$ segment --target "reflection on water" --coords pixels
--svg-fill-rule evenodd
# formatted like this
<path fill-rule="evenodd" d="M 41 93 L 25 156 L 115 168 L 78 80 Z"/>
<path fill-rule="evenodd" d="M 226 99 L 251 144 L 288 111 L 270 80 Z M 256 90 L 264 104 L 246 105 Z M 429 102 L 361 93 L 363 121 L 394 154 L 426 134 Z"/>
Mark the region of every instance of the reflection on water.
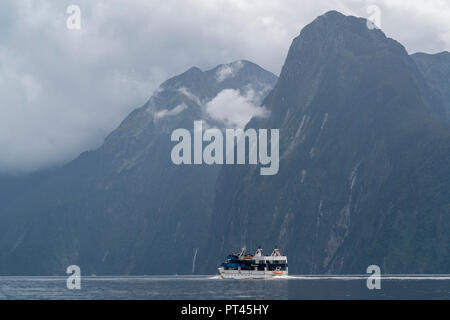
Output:
<path fill-rule="evenodd" d="M 81 290 L 67 290 L 65 277 L 0 277 L 0 299 L 450 299 L 450 275 L 420 276 L 383 276 L 381 282 L 381 290 L 368 290 L 366 284 L 366 276 L 290 276 L 283 278 L 264 280 L 224 280 L 216 276 L 157 276 L 135 277 L 82 277 Z"/>

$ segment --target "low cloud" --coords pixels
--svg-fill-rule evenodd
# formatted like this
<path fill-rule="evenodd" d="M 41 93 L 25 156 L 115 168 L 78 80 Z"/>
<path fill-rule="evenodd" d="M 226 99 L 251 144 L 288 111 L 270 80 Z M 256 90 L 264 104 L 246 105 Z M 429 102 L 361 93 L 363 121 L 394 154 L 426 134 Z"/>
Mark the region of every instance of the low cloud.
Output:
<path fill-rule="evenodd" d="M 307 23 L 329 10 L 337 10 L 343 13 L 367 17 L 367 6 L 377 4 L 381 11 L 381 28 L 389 36 L 403 43 L 410 52 L 422 51 L 432 53 L 450 49 L 450 1 L 400 0 L 282 0 L 194 0 L 176 1 L 154 0 L 147 1 L 133 0 L 76 0 L 81 10 L 81 30 L 66 29 L 67 7 L 75 3 L 70 0 L 29 0 L 25 1 L 2 0 L 0 6 L 0 172 L 30 171 L 69 161 L 84 151 L 98 147 L 108 133 L 116 127 L 131 110 L 144 104 L 151 94 L 163 81 L 194 66 L 207 70 L 225 62 L 246 59 L 254 62 L 278 75 L 291 42 Z M 251 112 L 245 112 L 246 116 L 229 116 L 211 106 L 215 114 L 226 121 L 241 125 Z M 258 110 L 249 106 L 245 98 L 241 99 L 235 94 L 227 93 L 249 110 Z M 233 74 L 232 69 L 223 69 L 218 78 L 223 79 Z"/>
<path fill-rule="evenodd" d="M 238 90 L 230 89 L 225 89 L 219 93 L 216 97 L 205 105 L 206 113 L 212 118 L 225 124 L 229 128 L 244 128 L 252 117 L 265 117 L 269 115 L 269 112 L 263 107 L 259 107 L 254 104 L 255 98 L 254 92 L 250 90 L 243 96 Z"/>
<path fill-rule="evenodd" d="M 183 103 L 171 109 L 164 109 L 156 113 L 154 117 L 156 118 L 154 119 L 160 119 L 166 117 L 175 116 L 179 114 L 184 111 L 187 107 L 186 104 Z"/>
<path fill-rule="evenodd" d="M 187 89 L 183 87 L 179 89 L 178 88 L 178 92 L 189 98 L 190 100 L 194 102 L 198 105 L 201 106 L 203 104 L 197 96 L 192 93 Z"/>

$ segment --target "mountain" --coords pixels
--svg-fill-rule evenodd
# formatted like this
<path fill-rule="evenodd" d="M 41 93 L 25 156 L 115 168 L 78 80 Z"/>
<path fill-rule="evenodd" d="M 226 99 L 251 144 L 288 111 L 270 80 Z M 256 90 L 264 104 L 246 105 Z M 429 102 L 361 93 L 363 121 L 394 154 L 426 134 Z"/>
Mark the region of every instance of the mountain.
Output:
<path fill-rule="evenodd" d="M 217 181 L 211 230 L 201 258 L 204 272 L 213 272 L 226 253 L 238 250 L 244 245 L 253 249 L 260 245 L 269 251 L 276 245 L 289 256 L 289 271 L 296 274 L 321 273 L 365 273 L 368 265 L 379 264 L 383 273 L 450 273 L 450 125 L 442 116 L 442 103 L 403 46 L 377 29 L 369 30 L 364 19 L 344 15 L 332 10 L 305 27 L 293 41 L 276 86 L 262 103 L 270 112 L 270 118 L 252 119 L 245 128 L 279 129 L 280 161 L 278 174 L 273 176 L 259 176 L 259 165 L 223 166 Z"/>
<path fill-rule="evenodd" d="M 275 244 L 289 257 L 290 273 L 365 273 L 367 265 L 378 264 L 383 273 L 450 273 L 450 122 L 445 119 L 448 108 L 448 54 L 409 56 L 401 44 L 385 36 L 381 30 L 368 30 L 366 20 L 331 11 L 319 17 L 304 28 L 292 44 L 279 78 L 248 61 L 237 61 L 204 71 L 194 67 L 164 83 L 143 106 L 133 111 L 97 150 L 86 152 L 63 167 L 23 177 L 0 177 L 0 275 L 62 275 L 68 265 L 78 264 L 84 274 L 138 274 L 215 273 L 225 254 L 243 247 L 255 248 L 259 245 L 270 251 Z M 205 127 L 229 128 L 243 126 L 252 115 L 256 115 L 246 125 L 247 129 L 279 129 L 280 160 L 278 174 L 269 176 L 260 175 L 260 165 L 174 165 L 170 158 L 172 146 L 171 132 L 182 127 L 193 133 L 193 121 L 203 120 Z"/>
<path fill-rule="evenodd" d="M 430 85 L 441 98 L 446 108 L 446 115 L 450 121 L 450 52 L 445 51 L 437 54 L 416 53 L 411 56 Z"/>
<path fill-rule="evenodd" d="M 104 143 L 98 150 L 86 152 L 68 164 L 60 168 L 26 177 L 2 179 L 0 217 L 0 275 L 55 275 L 64 273 L 67 265 L 78 264 L 84 274 L 159 274 L 193 273 L 196 252 L 205 239 L 210 220 L 215 184 L 220 166 L 176 165 L 171 162 L 171 148 L 176 144 L 170 140 L 172 131 L 178 128 L 186 128 L 192 132 L 194 120 L 203 120 L 205 126 L 223 128 L 227 105 L 215 104 L 215 109 L 208 108 L 215 99 L 226 94 L 250 105 L 259 105 L 263 97 L 271 90 L 277 79 L 275 75 L 248 61 L 240 60 L 204 72 L 195 67 L 163 83 L 146 104 L 135 110 L 105 139 Z"/>

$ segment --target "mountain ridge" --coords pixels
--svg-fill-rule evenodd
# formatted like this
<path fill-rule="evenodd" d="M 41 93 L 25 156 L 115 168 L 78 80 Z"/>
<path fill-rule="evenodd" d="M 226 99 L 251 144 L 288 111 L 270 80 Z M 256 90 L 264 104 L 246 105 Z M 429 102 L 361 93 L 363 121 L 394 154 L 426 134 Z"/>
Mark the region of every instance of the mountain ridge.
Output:
<path fill-rule="evenodd" d="M 272 112 L 270 119 L 252 119 L 246 128 L 280 128 L 280 171 L 276 177 L 258 177 L 250 167 L 223 167 L 218 178 L 212 229 L 206 252 L 205 266 L 217 265 L 221 258 L 217 253 L 235 250 L 244 245 L 251 247 L 277 245 L 290 256 L 290 271 L 296 273 L 363 273 L 369 264 L 379 264 L 384 272 L 447 272 L 450 265 L 445 255 L 449 248 L 447 228 L 441 226 L 450 224 L 448 207 L 449 189 L 446 177 L 450 176 L 449 168 L 445 164 L 450 158 L 449 124 L 441 120 L 442 106 L 402 45 L 386 36 L 379 30 L 368 30 L 366 20 L 331 12 L 319 17 L 304 28 L 292 44 L 276 86 L 262 104 Z M 426 176 L 415 172 L 413 168 L 426 168 Z M 430 221 L 423 224 L 425 213 Z"/>
<path fill-rule="evenodd" d="M 248 90 L 253 90 L 253 99 L 259 100 L 276 80 L 276 76 L 254 64 L 242 61 L 219 66 L 205 72 L 195 68 L 167 80 L 144 105 L 131 112 L 114 131 L 106 137 L 102 146 L 95 150 L 83 153 L 75 160 L 43 177 L 31 188 L 25 188 L 24 194 L 18 195 L 2 208 L 0 219 L 0 274 L 55 275 L 63 273 L 69 264 L 78 264 L 85 274 L 154 274 L 192 273 L 192 264 L 181 263 L 192 258 L 196 249 L 204 240 L 204 233 L 208 224 L 215 180 L 219 166 L 175 166 L 170 160 L 171 132 L 178 127 L 193 130 L 193 121 L 202 119 L 212 126 L 223 127 L 221 123 L 213 119 L 205 112 L 204 105 L 225 89 L 237 90 L 243 94 Z M 239 64 L 239 69 L 227 74 L 217 82 L 215 73 L 224 66 L 229 68 Z M 158 257 L 158 263 L 154 264 L 154 257 Z"/>
<path fill-rule="evenodd" d="M 60 168 L 17 181 L 13 179 L 1 184 L 0 247 L 0 275 L 61 275 L 69 264 L 78 264 L 84 274 L 110 275 L 125 274 L 166 274 L 215 273 L 225 254 L 242 246 L 270 248 L 275 245 L 289 255 L 291 273 L 364 273 L 368 265 L 378 264 L 384 273 L 448 273 L 450 269 L 450 203 L 450 128 L 443 116 L 446 104 L 446 85 L 438 77 L 448 80 L 448 74 L 441 72 L 441 54 L 436 68 L 434 58 L 421 54 L 409 56 L 403 46 L 377 29 L 368 30 L 366 20 L 331 11 L 320 16 L 304 28 L 293 41 L 279 78 L 249 61 L 239 60 L 203 71 L 195 66 L 165 81 L 145 104 L 131 112 L 114 131 L 109 134 L 100 148 L 83 153 L 75 160 Z M 227 89 L 247 98 L 251 103 L 271 111 L 269 117 L 253 117 L 244 128 L 280 129 L 280 169 L 276 176 L 259 176 L 258 165 L 221 166 L 174 166 L 170 159 L 170 133 L 176 128 L 192 129 L 193 121 L 202 119 L 209 125 L 223 130 L 228 125 L 208 112 L 205 106 Z"/>

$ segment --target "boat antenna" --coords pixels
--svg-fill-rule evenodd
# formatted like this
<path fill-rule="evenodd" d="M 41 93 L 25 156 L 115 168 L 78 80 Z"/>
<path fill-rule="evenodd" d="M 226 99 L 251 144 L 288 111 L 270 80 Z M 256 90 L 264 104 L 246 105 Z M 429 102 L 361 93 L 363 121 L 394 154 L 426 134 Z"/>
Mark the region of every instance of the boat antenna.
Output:
<path fill-rule="evenodd" d="M 241 252 L 239 256 L 240 257 L 244 256 L 246 251 L 246 247 L 245 244 L 242 248 Z"/>

